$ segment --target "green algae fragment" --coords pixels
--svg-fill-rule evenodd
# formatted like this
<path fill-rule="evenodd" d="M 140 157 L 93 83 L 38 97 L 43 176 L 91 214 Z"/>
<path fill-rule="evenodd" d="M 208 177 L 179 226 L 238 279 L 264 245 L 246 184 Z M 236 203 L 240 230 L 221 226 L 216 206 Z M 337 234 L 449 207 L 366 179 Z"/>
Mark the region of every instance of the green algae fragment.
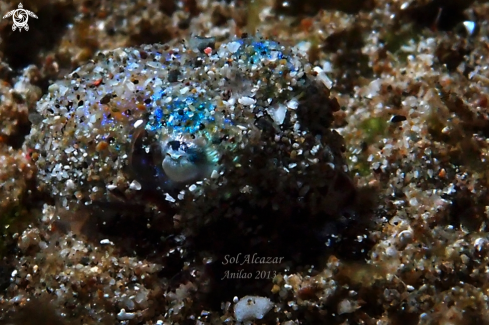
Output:
<path fill-rule="evenodd" d="M 359 154 L 361 155 L 357 155 L 357 162 L 353 165 L 351 166 L 351 170 L 353 174 L 357 174 L 363 177 L 367 176 L 372 173 L 370 164 L 367 160 L 367 156 L 364 154 Z"/>
<path fill-rule="evenodd" d="M 377 138 L 386 134 L 386 130 L 388 129 L 388 125 L 386 120 L 382 118 L 378 118 L 370 118 L 365 120 L 360 124 L 360 128 L 364 131 L 364 140 L 367 144 L 371 144 L 376 141 Z"/>

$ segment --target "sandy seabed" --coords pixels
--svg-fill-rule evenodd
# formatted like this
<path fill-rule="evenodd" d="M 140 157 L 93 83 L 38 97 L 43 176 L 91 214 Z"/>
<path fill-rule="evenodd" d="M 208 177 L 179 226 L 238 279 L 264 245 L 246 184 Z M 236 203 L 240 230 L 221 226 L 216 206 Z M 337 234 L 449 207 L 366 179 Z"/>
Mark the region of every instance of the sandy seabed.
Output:
<path fill-rule="evenodd" d="M 487 228 L 489 198 L 487 194 L 489 53 L 488 32 L 489 3 L 485 1 L 348 1 L 255 1 L 88 1 L 23 1 L 23 7 L 35 13 L 39 19 L 29 18 L 29 31 L 12 31 L 12 19 L 0 19 L 0 222 L 2 231 L 0 257 L 0 323 L 17 324 L 235 324 L 246 315 L 245 323 L 263 324 L 489 324 L 487 274 L 489 247 Z M 188 39 L 193 35 L 213 37 L 218 45 L 242 33 L 254 34 L 257 29 L 262 37 L 305 50 L 317 73 L 334 81 L 329 96 L 336 99 L 340 110 L 334 111 L 333 129 L 344 138 L 344 158 L 357 191 L 344 215 L 326 220 L 297 216 L 273 224 L 247 215 L 239 226 L 233 217 L 201 226 L 199 235 L 193 237 L 181 230 L 179 215 L 164 222 L 144 210 L 122 211 L 101 207 L 98 214 L 82 207 L 74 213 L 65 209 L 37 180 L 36 153 L 23 141 L 37 121 L 36 104 L 52 83 L 93 59 L 98 51 Z M 253 296 L 258 306 L 252 316 L 234 310 L 245 296 Z M 17 1 L 0 2 L 0 15 L 17 8 Z M 243 202 L 230 202 L 233 209 L 243 215 Z M 252 263 L 254 254 L 272 263 Z"/>

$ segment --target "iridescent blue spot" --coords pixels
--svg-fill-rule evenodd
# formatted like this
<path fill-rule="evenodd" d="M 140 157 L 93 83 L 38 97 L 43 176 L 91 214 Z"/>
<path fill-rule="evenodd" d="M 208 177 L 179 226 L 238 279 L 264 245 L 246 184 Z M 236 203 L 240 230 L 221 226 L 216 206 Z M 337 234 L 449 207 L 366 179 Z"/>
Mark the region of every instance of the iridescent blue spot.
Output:
<path fill-rule="evenodd" d="M 152 101 L 156 101 L 160 100 L 163 96 L 164 94 L 165 96 L 165 90 L 163 90 L 165 89 L 161 90 L 157 92 L 152 95 Z"/>
<path fill-rule="evenodd" d="M 268 50 L 268 49 L 265 45 L 264 43 L 260 42 L 254 42 L 253 44 L 255 51 L 260 51 L 260 52 Z"/>
<path fill-rule="evenodd" d="M 166 127 L 174 131 L 184 133 L 194 133 L 200 130 L 201 124 L 206 124 L 215 120 L 209 113 L 215 109 L 213 104 L 194 97 L 186 97 L 184 98 L 174 98 L 170 103 L 159 103 L 155 100 L 154 105 L 158 105 L 153 111 L 146 126 L 146 130 L 156 131 L 164 127 Z"/>
<path fill-rule="evenodd" d="M 163 116 L 163 112 L 161 108 L 157 108 L 154 113 L 155 116 L 157 120 L 161 120 Z"/>
<path fill-rule="evenodd" d="M 257 41 L 253 41 L 244 39 L 246 40 L 239 40 L 240 43 L 245 45 L 240 47 L 239 50 L 232 56 L 236 59 L 242 58 L 244 56 L 246 57 L 249 64 L 254 64 L 264 59 L 267 59 L 271 61 L 275 61 L 283 59 L 286 59 L 288 64 L 288 68 L 293 71 L 295 70 L 292 65 L 289 57 L 285 55 L 281 50 L 280 45 L 276 42 L 267 40 Z"/>

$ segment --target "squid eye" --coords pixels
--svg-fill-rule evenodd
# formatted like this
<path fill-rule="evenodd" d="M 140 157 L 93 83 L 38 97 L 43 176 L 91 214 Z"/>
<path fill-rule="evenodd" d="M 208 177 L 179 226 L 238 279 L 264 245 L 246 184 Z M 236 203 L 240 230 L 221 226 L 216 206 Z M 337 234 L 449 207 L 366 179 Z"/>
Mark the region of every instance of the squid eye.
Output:
<path fill-rule="evenodd" d="M 167 145 L 168 145 L 169 148 L 174 151 L 178 151 L 180 149 L 184 151 L 185 151 L 186 147 L 186 144 L 183 142 L 177 141 L 173 140 L 175 141 L 169 141 Z"/>
<path fill-rule="evenodd" d="M 202 141 L 196 140 L 183 141 L 183 139 L 162 141 L 157 140 L 155 134 L 150 133 L 142 127 L 134 131 L 130 150 L 129 161 L 129 169 L 133 175 L 147 189 L 159 189 L 171 190 L 180 188 L 187 184 L 209 177 L 213 170 L 218 170 L 218 153 L 213 149 Z"/>
<path fill-rule="evenodd" d="M 190 183 L 209 176 L 215 166 L 215 161 L 214 156 L 208 154 L 209 150 L 193 143 L 189 143 L 182 141 L 172 140 L 161 146 L 164 157 L 161 165 L 166 176 L 171 180 L 178 183 Z"/>

